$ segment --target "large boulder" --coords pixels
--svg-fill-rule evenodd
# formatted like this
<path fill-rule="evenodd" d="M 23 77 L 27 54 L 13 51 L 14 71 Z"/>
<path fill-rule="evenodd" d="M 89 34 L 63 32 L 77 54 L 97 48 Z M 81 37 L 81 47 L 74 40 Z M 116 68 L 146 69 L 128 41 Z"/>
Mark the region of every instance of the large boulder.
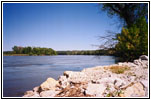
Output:
<path fill-rule="evenodd" d="M 56 85 L 58 85 L 58 81 L 56 81 L 56 80 L 52 78 L 48 78 L 47 80 L 40 85 L 40 87 L 42 91 L 47 90 L 55 90 L 56 89 Z"/>
<path fill-rule="evenodd" d="M 145 95 L 145 93 L 143 85 L 140 83 L 137 83 L 133 84 L 133 85 L 126 88 L 123 95 L 121 96 L 124 97 L 144 97 Z"/>

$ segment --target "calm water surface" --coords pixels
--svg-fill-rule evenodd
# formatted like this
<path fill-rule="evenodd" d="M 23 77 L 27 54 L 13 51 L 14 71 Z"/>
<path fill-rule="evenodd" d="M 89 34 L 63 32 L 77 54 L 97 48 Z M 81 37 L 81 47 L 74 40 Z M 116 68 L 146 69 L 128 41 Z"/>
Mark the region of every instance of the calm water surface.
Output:
<path fill-rule="evenodd" d="M 58 79 L 59 76 L 63 74 L 63 72 L 68 70 L 75 71 L 80 71 L 85 68 L 97 66 L 102 65 L 108 65 L 113 64 L 116 62 L 115 57 L 111 56 L 70 56 L 72 55 L 68 56 L 66 55 L 64 56 L 4 56 L 3 59 L 3 96 L 6 97 L 15 97 L 22 96 L 25 91 L 30 90 L 34 87 L 37 86 L 38 86 L 49 77 L 51 77 L 55 79 Z"/>

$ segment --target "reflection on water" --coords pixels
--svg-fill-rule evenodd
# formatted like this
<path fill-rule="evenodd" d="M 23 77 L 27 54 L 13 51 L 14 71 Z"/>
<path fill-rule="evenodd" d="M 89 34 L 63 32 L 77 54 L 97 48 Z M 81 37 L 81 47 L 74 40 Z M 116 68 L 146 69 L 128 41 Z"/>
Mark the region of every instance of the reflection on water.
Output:
<path fill-rule="evenodd" d="M 85 68 L 97 66 L 102 65 L 108 65 L 113 64 L 116 62 L 116 58 L 112 56 L 84 56 L 80 55 L 70 56 L 65 55 L 63 56 L 4 56 L 3 59 L 3 96 L 6 97 L 13 97 L 22 96 L 25 91 L 30 90 L 34 87 L 39 85 L 49 77 L 51 77 L 57 79 L 58 79 L 59 76 L 63 74 L 63 72 L 67 70 L 76 71 L 80 71 Z"/>

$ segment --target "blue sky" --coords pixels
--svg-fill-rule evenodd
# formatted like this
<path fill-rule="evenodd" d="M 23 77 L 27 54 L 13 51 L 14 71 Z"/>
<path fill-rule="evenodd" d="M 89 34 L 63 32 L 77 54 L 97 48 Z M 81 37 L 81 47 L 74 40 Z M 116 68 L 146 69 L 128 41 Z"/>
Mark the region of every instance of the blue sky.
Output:
<path fill-rule="evenodd" d="M 109 30 L 116 32 L 120 30 L 119 29 L 116 24 L 112 25 L 117 21 L 116 17 L 112 18 L 112 19 L 107 16 L 106 12 L 103 12 L 99 10 L 98 4 L 92 3 L 4 3 L 3 6 L 3 47 L 4 51 L 7 51 L 12 50 L 13 45 L 22 46 L 28 46 L 43 47 L 52 48 L 56 50 L 91 50 L 98 49 L 98 47 L 91 46 L 93 45 L 97 45 L 101 43 L 101 40 L 98 40 L 98 36 L 103 35 L 105 35 L 106 31 Z"/>

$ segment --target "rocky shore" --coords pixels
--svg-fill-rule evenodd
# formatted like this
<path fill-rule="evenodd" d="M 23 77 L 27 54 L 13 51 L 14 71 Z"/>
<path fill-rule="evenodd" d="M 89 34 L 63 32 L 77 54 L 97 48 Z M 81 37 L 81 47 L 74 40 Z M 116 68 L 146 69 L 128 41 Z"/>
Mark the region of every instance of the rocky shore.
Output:
<path fill-rule="evenodd" d="M 120 63 L 108 66 L 99 66 L 91 68 L 86 68 L 80 72 L 66 71 L 65 70 L 64 75 L 60 76 L 58 80 L 52 79 L 54 78 L 49 78 L 39 86 L 36 87 L 29 91 L 26 91 L 23 97 L 148 97 L 148 57 L 144 55 L 143 55 L 138 58 L 140 59 L 135 60 L 132 62 L 128 62 Z"/>

